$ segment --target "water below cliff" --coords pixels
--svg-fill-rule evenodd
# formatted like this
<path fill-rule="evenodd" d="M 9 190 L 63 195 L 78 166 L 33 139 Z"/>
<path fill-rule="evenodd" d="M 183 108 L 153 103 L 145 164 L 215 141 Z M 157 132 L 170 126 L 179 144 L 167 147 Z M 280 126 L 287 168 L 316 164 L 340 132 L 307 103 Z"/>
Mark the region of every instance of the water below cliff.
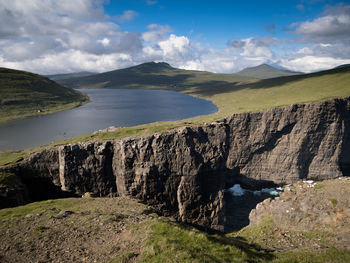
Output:
<path fill-rule="evenodd" d="M 65 111 L 47 115 L 16 120 L 0 124 L 0 150 L 21 149 L 48 144 L 54 141 L 70 138 L 89 133 L 112 126 L 121 127 L 132 126 L 159 121 L 173 121 L 212 113 L 218 110 L 211 102 L 172 91 L 156 90 L 134 90 L 92 89 L 80 89 L 81 92 L 87 93 L 90 98 L 91 102 L 80 107 Z"/>
<path fill-rule="evenodd" d="M 226 190 L 224 195 L 225 203 L 225 211 L 226 215 L 225 232 L 230 232 L 239 230 L 249 224 L 249 214 L 251 210 L 255 208 L 257 204 L 268 198 L 274 198 L 280 195 L 280 192 L 283 191 L 283 188 L 264 188 L 260 190 L 251 190 L 243 189 L 239 184 L 235 184 L 233 187 Z"/>

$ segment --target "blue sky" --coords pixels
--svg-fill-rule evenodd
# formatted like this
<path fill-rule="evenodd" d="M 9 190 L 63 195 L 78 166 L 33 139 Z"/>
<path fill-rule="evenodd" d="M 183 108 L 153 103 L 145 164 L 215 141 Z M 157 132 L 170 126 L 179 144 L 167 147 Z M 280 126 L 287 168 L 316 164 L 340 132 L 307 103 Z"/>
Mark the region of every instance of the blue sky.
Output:
<path fill-rule="evenodd" d="M 295 1 L 291 0 L 285 1 L 245 1 L 241 0 L 237 1 L 228 1 L 224 0 L 214 1 L 185 1 L 181 0 L 171 1 L 158 1 L 157 4 L 149 5 L 144 0 L 130 1 L 121 0 L 123 1 L 112 1 L 104 6 L 106 13 L 112 16 L 116 16 L 120 15 L 121 10 L 134 10 L 139 14 L 135 19 L 124 24 L 123 28 L 130 31 L 136 30 L 141 32 L 146 31 L 145 25 L 152 24 L 169 25 L 177 35 L 186 35 L 204 43 L 207 42 L 214 46 L 221 47 L 225 45 L 228 39 L 237 38 L 247 38 L 253 36 L 257 36 L 292 37 L 292 34 L 287 34 L 284 28 L 297 21 L 312 20 L 323 12 L 325 6 L 333 3 L 335 1 Z"/>
<path fill-rule="evenodd" d="M 216 72 L 231 73 L 247 67 L 266 63 L 298 71 L 311 72 L 331 68 L 341 64 L 350 63 L 350 2 L 330 0 L 246 1 L 231 1 L 221 0 L 213 1 L 119 0 L 115 1 L 91 0 L 44 0 L 0 0 L 0 66 L 21 69 L 44 74 L 65 73 L 83 71 L 101 72 L 130 66 L 150 61 L 165 61 L 175 67 Z"/>

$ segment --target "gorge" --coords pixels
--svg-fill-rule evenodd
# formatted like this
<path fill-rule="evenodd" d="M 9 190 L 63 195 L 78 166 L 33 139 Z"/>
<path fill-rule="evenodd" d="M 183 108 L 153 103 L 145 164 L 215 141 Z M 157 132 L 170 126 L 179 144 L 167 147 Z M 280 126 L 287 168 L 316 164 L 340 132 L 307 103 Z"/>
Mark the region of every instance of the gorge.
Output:
<path fill-rule="evenodd" d="M 48 148 L 34 154 L 18 163 L 0 168 L 4 172 L 14 173 L 28 189 L 23 198 L 27 201 L 34 201 L 66 195 L 82 195 L 88 191 L 98 196 L 129 196 L 134 197 L 152 206 L 165 215 L 172 215 L 180 221 L 211 229 L 225 231 L 225 205 L 223 195 L 224 190 L 238 183 L 247 188 L 252 189 L 293 183 L 304 179 L 321 180 L 350 175 L 350 97 L 339 99 L 331 99 L 320 102 L 293 105 L 252 113 L 240 113 L 209 124 L 198 126 L 188 126 L 156 134 L 131 137 L 115 140 L 93 141 Z"/>

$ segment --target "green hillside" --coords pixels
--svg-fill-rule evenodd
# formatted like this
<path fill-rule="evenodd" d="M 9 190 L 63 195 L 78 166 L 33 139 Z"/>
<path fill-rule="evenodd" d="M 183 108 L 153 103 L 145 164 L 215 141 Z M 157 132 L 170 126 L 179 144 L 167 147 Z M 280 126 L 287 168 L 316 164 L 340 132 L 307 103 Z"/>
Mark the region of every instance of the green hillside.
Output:
<path fill-rule="evenodd" d="M 57 80 L 60 84 L 75 88 L 131 88 L 154 89 L 167 89 L 180 91 L 194 86 L 198 86 L 224 84 L 251 79 L 251 77 L 240 76 L 236 74 L 217 74 L 209 72 L 188 70 L 179 69 L 171 67 L 169 64 L 162 62 L 158 63 L 154 62 L 150 62 L 131 67 L 83 77 L 76 77 L 68 79 Z"/>
<path fill-rule="evenodd" d="M 186 125 L 195 125 L 215 121 L 231 115 L 235 113 L 248 112 L 254 112 L 281 106 L 316 101 L 320 101 L 329 98 L 350 96 L 350 67 L 344 67 L 315 73 L 261 80 L 252 80 L 233 83 L 213 84 L 203 84 L 190 86 L 180 92 L 190 95 L 210 100 L 218 107 L 218 112 L 211 114 L 178 121 L 166 122 L 159 122 L 131 127 L 122 128 L 112 132 L 83 135 L 79 137 L 60 142 L 56 142 L 54 145 L 58 145 L 71 142 L 86 141 L 94 139 L 112 139 L 144 134 L 149 134 Z M 0 153 L 0 165 L 8 163 L 17 160 L 43 148 L 29 149 L 22 151 Z"/>
<path fill-rule="evenodd" d="M 203 87 L 193 88 L 186 93 L 190 95 L 199 96 L 210 100 L 219 107 L 219 112 L 211 115 L 211 120 L 228 116 L 234 113 L 249 112 L 253 112 L 297 103 L 301 103 L 324 100 L 329 98 L 350 96 L 350 67 L 345 67 L 314 73 L 260 80 L 256 80 L 216 86 L 215 88 L 207 86 Z"/>
<path fill-rule="evenodd" d="M 75 107 L 88 101 L 88 99 L 85 95 L 70 88 L 64 87 L 46 78 L 39 75 L 27 72 L 4 68 L 0 68 L 0 122 L 3 122 L 12 119 L 20 118 L 37 115 L 50 113 Z"/>
<path fill-rule="evenodd" d="M 285 70 L 278 69 L 269 65 L 265 64 L 258 65 L 260 66 L 246 68 L 241 71 L 236 73 L 236 74 L 252 78 L 265 79 L 279 77 L 286 76 L 290 76 L 300 74 L 300 72 L 296 72 Z"/>
<path fill-rule="evenodd" d="M 58 82 L 56 81 L 63 80 L 78 77 L 83 77 L 91 75 L 98 74 L 94 72 L 83 71 L 83 72 L 72 73 L 62 74 L 47 75 L 44 77 L 46 77 L 52 80 Z"/>

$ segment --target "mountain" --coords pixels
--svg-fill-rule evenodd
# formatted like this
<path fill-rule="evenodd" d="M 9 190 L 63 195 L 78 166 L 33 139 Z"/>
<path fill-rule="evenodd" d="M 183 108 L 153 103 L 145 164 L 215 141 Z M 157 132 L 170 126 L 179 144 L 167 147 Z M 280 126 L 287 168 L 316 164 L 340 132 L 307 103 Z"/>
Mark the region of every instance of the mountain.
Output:
<path fill-rule="evenodd" d="M 94 72 L 83 71 L 83 72 L 72 73 L 62 74 L 61 74 L 48 75 L 44 76 L 54 81 L 63 80 L 63 79 L 67 79 L 75 77 L 82 77 L 91 75 L 96 74 L 98 73 Z"/>
<path fill-rule="evenodd" d="M 185 89 L 189 87 L 207 85 L 225 84 L 235 82 L 251 79 L 252 78 L 234 74 L 218 74 L 202 71 L 185 70 L 175 68 L 164 62 L 148 62 L 136 66 L 83 77 L 75 77 L 67 79 L 58 79 L 57 82 L 64 85 L 74 88 L 146 88 L 170 89 L 181 90 Z"/>
<path fill-rule="evenodd" d="M 88 98 L 83 94 L 70 88 L 62 86 L 47 78 L 39 75 L 27 72 L 5 68 L 0 68 L 0 122 L 6 121 L 12 119 L 42 114 L 45 114 L 70 108 L 80 105 L 83 103 L 88 101 Z"/>
<path fill-rule="evenodd" d="M 246 68 L 241 71 L 237 72 L 236 74 L 243 76 L 261 79 L 265 79 L 278 77 L 285 76 L 289 76 L 301 74 L 300 72 L 295 72 L 287 70 L 282 69 L 278 69 L 269 65 L 265 64 L 258 65 L 260 66 Z"/>
<path fill-rule="evenodd" d="M 350 66 L 350 64 L 342 64 L 344 65 L 340 65 L 336 67 L 335 68 L 335 69 L 342 68 L 349 68 Z"/>

